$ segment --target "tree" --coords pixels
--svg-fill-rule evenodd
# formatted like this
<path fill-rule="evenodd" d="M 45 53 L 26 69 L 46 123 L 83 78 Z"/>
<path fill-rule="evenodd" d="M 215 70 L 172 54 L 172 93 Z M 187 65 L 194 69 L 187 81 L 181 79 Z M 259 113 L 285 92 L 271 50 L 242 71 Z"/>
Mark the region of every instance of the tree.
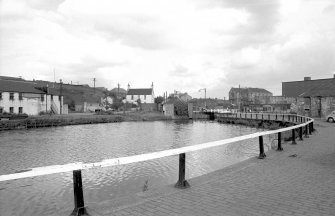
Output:
<path fill-rule="evenodd" d="M 156 104 L 159 104 L 163 102 L 164 100 L 165 99 L 161 96 L 159 96 L 155 98 L 154 101 Z"/>

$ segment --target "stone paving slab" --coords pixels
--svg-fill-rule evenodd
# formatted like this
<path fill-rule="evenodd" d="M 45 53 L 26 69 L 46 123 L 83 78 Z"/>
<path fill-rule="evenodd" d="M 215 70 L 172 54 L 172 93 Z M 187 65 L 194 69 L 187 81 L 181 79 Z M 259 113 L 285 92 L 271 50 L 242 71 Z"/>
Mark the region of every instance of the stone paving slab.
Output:
<path fill-rule="evenodd" d="M 271 215 L 275 216 L 288 215 L 300 216 L 335 215 L 335 125 L 318 120 L 314 125 L 317 131 L 302 141 L 298 141 L 297 145 L 292 145 L 288 142 L 283 144 L 284 152 L 277 152 L 273 150 L 267 153 L 267 158 L 262 160 L 254 158 L 245 161 L 215 172 L 189 180 L 191 187 L 187 189 L 176 189 L 171 186 L 138 194 L 118 200 L 110 200 L 105 203 L 107 207 L 97 209 L 88 208 L 91 215 L 129 216 L 134 215 L 197 215 L 201 216 L 212 215 L 261 215 Z"/>

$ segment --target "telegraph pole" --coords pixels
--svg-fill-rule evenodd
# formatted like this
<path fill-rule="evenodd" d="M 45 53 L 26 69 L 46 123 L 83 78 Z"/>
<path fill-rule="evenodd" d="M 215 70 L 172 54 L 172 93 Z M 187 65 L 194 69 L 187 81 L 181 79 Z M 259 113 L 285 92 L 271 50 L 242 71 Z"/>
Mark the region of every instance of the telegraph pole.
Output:
<path fill-rule="evenodd" d="M 207 107 L 206 102 L 206 88 L 202 88 L 204 89 L 200 89 L 199 92 L 203 90 L 204 90 L 205 94 L 205 109 Z"/>
<path fill-rule="evenodd" d="M 93 78 L 94 86 L 94 94 L 95 92 L 95 86 L 96 78 Z"/>
<path fill-rule="evenodd" d="M 63 103 L 62 91 L 62 87 L 63 83 L 61 78 L 60 81 L 60 99 L 59 97 L 60 101 L 59 99 L 60 103 L 60 114 L 63 114 L 63 109 L 62 111 L 63 107 L 62 105 Z"/>
<path fill-rule="evenodd" d="M 240 84 L 239 86 L 239 94 L 238 101 L 239 113 L 240 111 L 241 101 L 241 97 Z"/>
<path fill-rule="evenodd" d="M 120 95 L 120 84 L 118 82 L 118 90 L 117 97 L 121 96 Z"/>

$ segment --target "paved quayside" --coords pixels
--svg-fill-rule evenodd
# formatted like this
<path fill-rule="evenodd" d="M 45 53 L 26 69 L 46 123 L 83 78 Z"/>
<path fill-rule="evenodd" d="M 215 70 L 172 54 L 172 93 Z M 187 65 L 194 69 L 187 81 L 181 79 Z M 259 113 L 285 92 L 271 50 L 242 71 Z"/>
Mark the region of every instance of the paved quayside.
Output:
<path fill-rule="evenodd" d="M 263 160 L 252 158 L 243 162 L 209 174 L 204 176 L 189 180 L 191 187 L 186 189 L 176 189 L 171 186 L 134 195 L 104 202 L 99 209 L 88 206 L 87 210 L 92 215 L 111 215 L 115 216 L 132 215 L 241 215 L 271 215 L 275 216 L 286 215 L 300 216 L 305 215 L 315 216 L 320 215 L 335 215 L 335 125 L 317 119 L 314 125 L 316 131 L 302 141 L 297 141 L 297 145 L 291 145 L 289 141 L 283 144 L 284 151 L 280 152 L 273 150 L 267 153 L 267 157 Z"/>

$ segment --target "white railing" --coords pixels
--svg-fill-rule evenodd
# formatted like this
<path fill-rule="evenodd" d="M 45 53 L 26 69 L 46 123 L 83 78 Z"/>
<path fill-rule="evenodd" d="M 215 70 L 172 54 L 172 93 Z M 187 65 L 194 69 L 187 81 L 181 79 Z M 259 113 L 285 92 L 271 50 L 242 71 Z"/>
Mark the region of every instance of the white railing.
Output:
<path fill-rule="evenodd" d="M 184 188 L 189 186 L 185 178 L 185 153 L 211 148 L 245 140 L 259 137 L 260 153 L 259 158 L 264 158 L 265 156 L 263 144 L 263 136 L 277 133 L 280 138 L 281 133 L 287 131 L 292 131 L 292 142 L 295 143 L 295 129 L 299 129 L 300 137 L 302 137 L 302 130 L 304 126 L 306 135 L 313 130 L 313 119 L 308 117 L 288 114 L 274 114 L 278 120 L 290 119 L 294 123 L 299 123 L 299 124 L 285 128 L 255 133 L 247 135 L 211 142 L 204 143 L 196 145 L 179 148 L 144 154 L 124 157 L 103 160 L 99 162 L 91 163 L 82 163 L 82 162 L 59 165 L 40 167 L 23 170 L 17 173 L 2 175 L 0 177 L 0 182 L 18 179 L 26 178 L 73 171 L 75 202 L 75 207 L 74 212 L 79 215 L 84 214 L 85 212 L 82 190 L 81 170 L 122 165 L 146 161 L 175 155 L 179 155 L 179 179 L 175 187 Z M 231 115 L 227 115 L 227 117 L 242 118 L 244 115 L 246 119 L 251 114 L 251 118 L 253 118 L 251 113 L 244 114 L 235 113 Z M 281 145 L 281 140 L 279 137 L 278 142 L 278 150 L 282 150 Z M 259 117 L 254 114 L 255 119 Z M 282 116 L 279 119 L 278 116 Z"/>

